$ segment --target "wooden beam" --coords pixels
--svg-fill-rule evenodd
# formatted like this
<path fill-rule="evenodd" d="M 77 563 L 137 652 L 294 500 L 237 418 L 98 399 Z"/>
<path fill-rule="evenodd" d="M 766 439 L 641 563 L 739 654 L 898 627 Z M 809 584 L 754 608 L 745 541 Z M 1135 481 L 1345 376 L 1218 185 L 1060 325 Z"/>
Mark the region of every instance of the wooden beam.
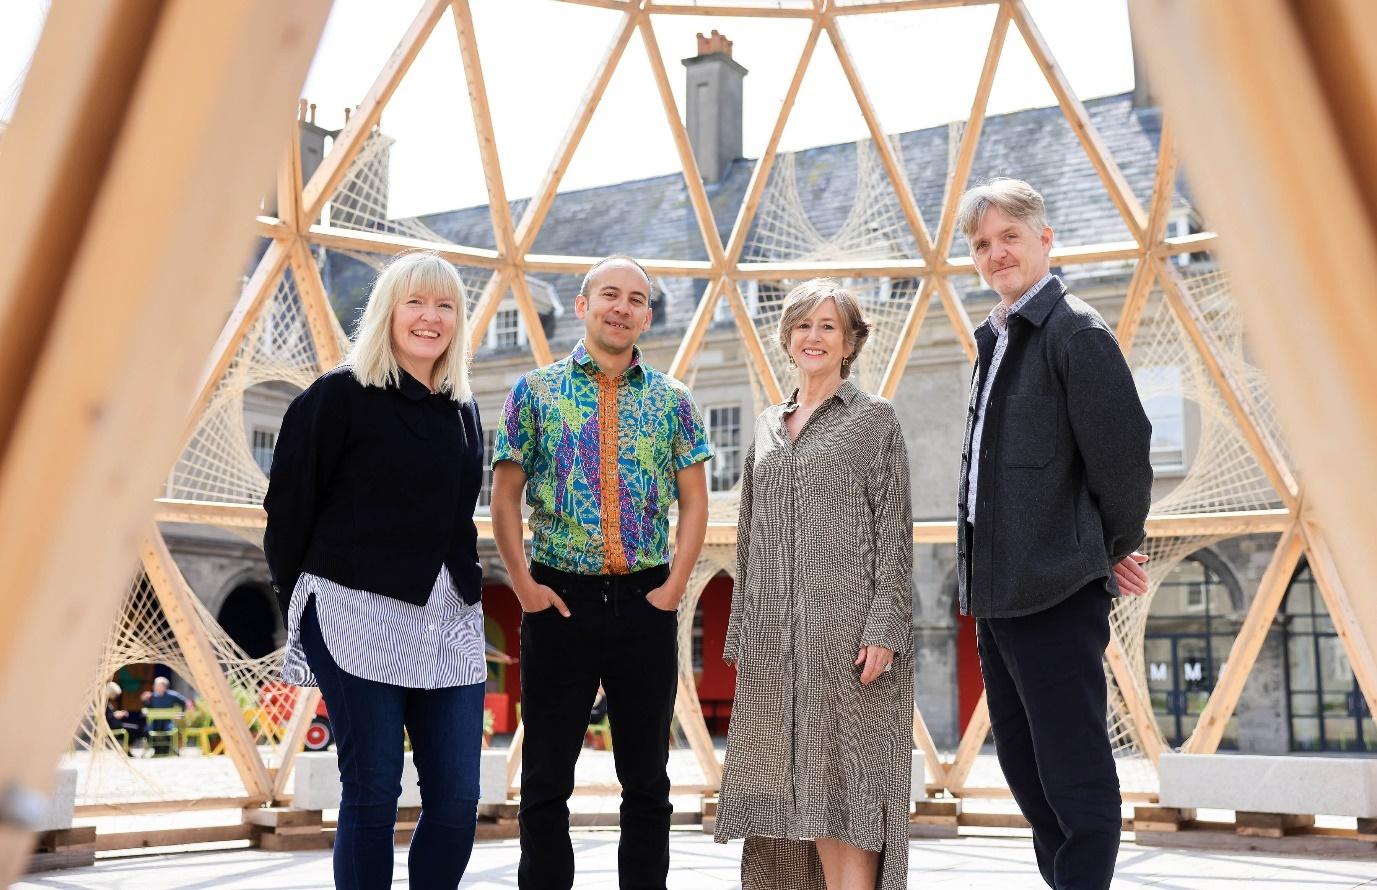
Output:
<path fill-rule="evenodd" d="M 325 156 L 305 187 L 303 195 L 303 219 L 312 222 L 318 221 L 325 204 L 342 182 L 350 166 L 380 118 L 382 110 L 393 94 L 448 5 L 447 0 L 423 0 L 418 13 L 374 81 L 368 92 L 334 140 L 330 153 Z"/>
<path fill-rule="evenodd" d="M 1111 153 L 1091 121 L 1087 111 L 1073 90 L 1028 10 L 1024 0 L 1008 0 L 1016 22 L 1030 51 L 1037 62 L 1057 98 L 1066 119 L 1082 146 L 1133 236 L 1141 245 L 1145 245 L 1146 214 Z"/>
<path fill-rule="evenodd" d="M 203 704 L 212 716 L 217 730 L 249 797 L 267 797 L 273 794 L 273 782 L 258 753 L 254 738 L 243 718 L 242 710 L 233 693 L 195 605 L 196 596 L 177 567 L 159 531 L 154 527 L 144 541 L 140 555 L 142 566 L 191 673 L 188 679 L 196 691 L 198 704 Z"/>
<path fill-rule="evenodd" d="M 748 280 L 804 279 L 818 277 L 919 277 L 931 271 L 929 265 L 922 259 L 883 259 L 879 260 L 861 259 L 815 260 L 799 260 L 738 263 L 732 273 L 733 277 Z"/>
<path fill-rule="evenodd" d="M 1010 18 L 1009 8 L 1002 4 L 997 13 L 967 125 L 962 135 L 954 167 L 946 188 L 946 194 L 933 253 L 935 265 L 948 257 L 954 236 L 956 212 L 972 167 L 987 108 L 988 100 L 1004 44 Z M 911 355 L 938 280 L 934 277 L 926 280 L 905 321 L 884 375 L 880 393 L 887 398 L 893 398 Z M 943 298 L 943 305 L 970 357 L 973 340 L 968 347 L 964 336 L 972 330 L 969 315 L 959 301 Z"/>
<path fill-rule="evenodd" d="M 553 361 L 552 353 L 545 334 L 540 316 L 536 308 L 524 274 L 518 267 L 512 276 L 511 285 L 517 307 L 525 327 L 528 346 L 537 365 L 547 365 Z"/>
<path fill-rule="evenodd" d="M 1377 499 L 1377 465 L 1362 458 L 1377 440 L 1377 403 L 1371 383 L 1377 376 L 1371 333 L 1377 330 L 1377 303 L 1371 299 L 1370 269 L 1377 267 L 1377 199 L 1370 153 L 1377 114 L 1377 87 L 1367 33 L 1357 15 L 1372 16 L 1371 4 L 1256 1 L 1242 17 L 1227 4 L 1135 1 L 1129 9 L 1156 87 L 1179 124 L 1183 155 L 1192 172 L 1193 191 L 1213 226 L 1226 235 L 1218 254 L 1232 278 L 1250 341 L 1270 382 L 1276 407 L 1305 480 L 1306 497 L 1348 590 L 1353 630 L 1370 646 L 1377 637 L 1377 599 L 1354 590 L 1355 580 L 1377 577 L 1373 504 Z"/>
<path fill-rule="evenodd" d="M 750 362 L 760 379 L 767 399 L 774 405 L 784 401 L 783 389 L 769 362 L 762 339 L 735 283 L 724 277 L 722 287 L 737 326 L 741 332 Z"/>
<path fill-rule="evenodd" d="M 509 287 L 514 271 L 514 267 L 506 266 L 495 271 L 486 283 L 467 320 L 468 332 L 468 350 L 470 356 L 474 356 L 483 345 L 489 325 Z"/>
<path fill-rule="evenodd" d="M 1140 677 L 1134 672 L 1120 637 L 1116 632 L 1111 634 L 1111 639 L 1106 651 L 1106 657 L 1120 694 L 1128 711 L 1134 739 L 1140 749 L 1155 766 L 1163 750 L 1163 740 L 1157 725 L 1151 702 L 1142 696 L 1139 683 Z"/>
<path fill-rule="evenodd" d="M 982 693 L 969 719 L 966 729 L 961 738 L 955 758 L 947 769 L 946 788 L 958 797 L 964 789 L 967 779 L 978 755 L 990 736 L 991 726 L 986 695 L 982 689 Z"/>
<path fill-rule="evenodd" d="M 292 241 L 272 241 L 268 245 L 248 282 L 243 286 L 239 298 L 220 331 L 219 337 L 208 353 L 210 358 L 199 374 L 199 384 L 186 415 L 180 443 L 183 448 L 194 434 L 209 403 L 234 359 L 245 334 L 256 318 L 263 305 L 275 291 L 291 256 Z"/>
<path fill-rule="evenodd" d="M 844 38 L 835 19 L 829 15 L 824 18 L 824 24 L 839 61 L 871 135 L 872 142 L 879 155 L 916 243 L 920 256 L 931 263 L 933 256 L 932 240 L 917 206 L 907 174 L 902 168 L 888 136 L 883 128 Z"/>
<path fill-rule="evenodd" d="M 337 333 L 338 323 L 326 292 L 314 257 L 307 243 L 301 239 L 293 241 L 290 264 L 297 287 L 303 313 L 316 355 L 318 369 L 322 374 L 337 366 L 343 358 L 341 350 L 340 339 Z"/>
<path fill-rule="evenodd" d="M 542 183 L 528 203 L 515 230 L 516 256 L 523 256 L 529 252 L 552 205 L 563 177 L 613 74 L 641 14 L 638 10 L 628 7 L 591 79 L 588 87 L 571 122 Z"/>
<path fill-rule="evenodd" d="M 1145 240 L 1150 249 L 1155 248 L 1162 242 L 1167 227 L 1178 164 L 1174 133 L 1174 126 L 1169 116 L 1163 120 L 1158 149 L 1158 157 Z M 1116 333 L 1122 351 L 1128 356 L 1155 278 L 1154 265 L 1145 255 L 1138 261 L 1121 310 Z"/>
<path fill-rule="evenodd" d="M 1152 248 L 1153 255 L 1159 255 L 1172 256 L 1180 254 L 1215 250 L 1220 236 L 1211 230 L 1187 235 L 1169 237 Z"/>
<path fill-rule="evenodd" d="M 977 349 L 974 337 L 974 327 L 962 301 L 948 277 L 939 275 L 936 280 L 937 292 L 959 342 L 969 361 L 974 362 L 977 356 Z"/>
<path fill-rule="evenodd" d="M 524 748 L 524 721 L 518 721 L 508 753 L 507 770 L 507 781 L 508 797 L 512 798 L 519 772 Z"/>
<path fill-rule="evenodd" d="M 307 733 L 315 716 L 317 706 L 321 698 L 320 688 L 315 687 L 298 688 L 291 718 L 286 728 L 280 745 L 281 759 L 273 776 L 271 792 L 272 801 L 279 801 L 286 794 L 286 785 L 292 774 L 295 760 L 304 748 Z"/>
<path fill-rule="evenodd" d="M 452 0 L 453 17 L 456 27 L 472 115 L 475 126 L 488 199 L 490 217 L 500 253 L 513 260 L 517 260 L 512 221 L 478 48 L 469 0 Z M 518 294 L 525 290 L 524 283 Z"/>
<path fill-rule="evenodd" d="M 739 261 L 778 153 L 778 148 L 821 33 L 822 23 L 819 18 L 814 20 L 787 88 L 764 151 L 754 166 L 745 197 L 741 205 L 729 239 L 726 254 L 728 263 L 736 265 Z"/>
<path fill-rule="evenodd" d="M 915 748 L 924 752 L 925 775 L 925 783 L 945 787 L 947 782 L 946 768 L 919 708 L 915 702 L 914 706 L 912 735 Z"/>
<path fill-rule="evenodd" d="M 302 227 L 302 219 L 301 196 L 303 187 L 300 146 L 300 120 L 294 117 L 291 125 L 282 159 L 279 161 L 276 186 L 277 215 L 293 237 L 299 233 Z"/>
<path fill-rule="evenodd" d="M 43 664 L 47 708 L 28 708 L 24 733 L 0 741 L 0 786 L 13 795 L 43 794 L 51 785 L 56 754 L 65 747 L 90 678 L 91 658 L 107 635 L 152 506 L 148 497 L 174 457 L 176 434 L 204 356 L 252 239 L 253 217 L 330 5 L 324 0 L 246 0 L 227 4 L 57 4 L 50 13 L 0 158 L 0 188 L 7 213 L 42 234 L 6 248 L 0 268 L 0 324 L 6 344 L 20 343 L 0 367 L 0 389 L 8 400 L 0 410 L 0 557 L 8 568 L 0 596 L 0 706 L 21 710 L 34 696 L 25 674 Z M 0 830 L 0 883 L 13 880 L 28 852 L 28 833 L 8 822 Z"/>
<path fill-rule="evenodd" d="M 1370 604 L 1372 597 L 1355 598 L 1351 592 L 1353 588 L 1345 585 L 1317 517 L 1312 513 L 1306 513 L 1301 524 L 1309 567 L 1329 613 L 1371 714 L 1377 714 L 1377 639 L 1373 635 L 1374 626 L 1358 611 L 1365 607 L 1370 614 L 1373 610 Z"/>
<path fill-rule="evenodd" d="M 675 704 L 675 714 L 698 764 L 712 790 L 721 789 L 722 767 L 716 756 L 695 688 L 685 678 L 681 670 L 678 677 L 678 686 Z"/>
<path fill-rule="evenodd" d="M 662 105 L 681 164 L 688 196 L 709 258 L 720 275 L 724 270 L 724 249 L 686 129 L 674 96 L 650 17 L 644 15 L 639 18 L 639 28 Z"/>
<path fill-rule="evenodd" d="M 969 178 L 984 123 L 993 82 L 1004 47 L 1011 15 L 1009 5 L 1001 4 L 996 16 L 968 120 L 963 132 L 954 164 L 946 188 L 944 204 L 935 243 L 935 255 L 944 258 L 948 257 L 954 237 L 957 209 Z"/>
<path fill-rule="evenodd" d="M 715 275 L 708 283 L 701 298 L 698 302 L 692 319 L 680 341 L 668 370 L 670 376 L 680 380 L 685 379 L 691 365 L 692 359 L 698 352 L 715 315 L 716 308 L 726 279 Z"/>
<path fill-rule="evenodd" d="M 1210 696 L 1190 737 L 1182 747 L 1182 752 L 1192 754 L 1212 754 L 1216 751 L 1291 581 L 1304 548 L 1304 539 L 1298 523 L 1294 521 L 1282 535 L 1251 603 Z"/>
<path fill-rule="evenodd" d="M 1283 503 L 1294 511 L 1299 501 L 1298 486 L 1285 459 L 1268 433 L 1262 428 L 1255 415 L 1247 386 L 1222 357 L 1222 349 L 1217 339 L 1209 329 L 1205 318 L 1174 267 L 1163 259 L 1151 260 L 1157 267 L 1157 276 L 1166 299 L 1188 337 L 1197 351 L 1248 445 Z"/>
<path fill-rule="evenodd" d="M 884 398 L 893 399 L 906 367 L 931 302 L 932 296 L 937 284 L 937 275 L 923 280 L 920 290 L 910 307 L 883 375 L 879 393 Z"/>
<path fill-rule="evenodd" d="M 495 269 L 503 265 L 504 261 L 495 250 L 462 246 L 385 233 L 356 230 L 320 225 L 312 225 L 304 235 L 313 244 L 336 250 L 349 250 L 394 255 L 411 250 L 432 250 L 453 264 Z"/>

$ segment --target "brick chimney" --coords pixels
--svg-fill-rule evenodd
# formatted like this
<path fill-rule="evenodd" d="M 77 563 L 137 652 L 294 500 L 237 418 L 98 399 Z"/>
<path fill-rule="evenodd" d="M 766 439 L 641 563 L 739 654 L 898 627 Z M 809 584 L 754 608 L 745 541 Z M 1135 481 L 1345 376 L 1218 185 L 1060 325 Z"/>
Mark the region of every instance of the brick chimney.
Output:
<path fill-rule="evenodd" d="M 697 38 L 697 56 L 681 60 L 686 69 L 687 132 L 704 182 L 718 182 L 725 176 L 734 160 L 743 156 L 742 130 L 743 112 L 743 80 L 748 70 L 732 60 L 732 42 L 714 28 L 708 36 L 698 33 Z"/>

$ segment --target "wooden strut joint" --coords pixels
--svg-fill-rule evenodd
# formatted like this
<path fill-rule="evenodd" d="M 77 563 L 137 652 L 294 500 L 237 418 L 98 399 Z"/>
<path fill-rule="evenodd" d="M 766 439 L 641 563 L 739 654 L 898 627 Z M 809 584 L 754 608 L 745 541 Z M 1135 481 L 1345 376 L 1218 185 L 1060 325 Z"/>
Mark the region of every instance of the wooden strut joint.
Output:
<path fill-rule="evenodd" d="M 1146 216 L 1132 189 L 1090 119 L 1088 112 L 1074 92 L 1027 8 L 1025 0 L 1008 0 L 1016 22 L 1028 47 L 1057 98 L 1063 112 L 1134 238 L 1144 247 L 1147 243 L 1145 239 Z"/>
<path fill-rule="evenodd" d="M 1182 747 L 1181 752 L 1191 754 L 1212 754 L 1216 751 L 1288 588 L 1304 548 L 1304 539 L 1298 519 L 1293 521 L 1280 539 L 1222 669 L 1191 736 Z"/>
<path fill-rule="evenodd" d="M 198 699 L 210 712 L 227 751 L 249 795 L 267 801 L 273 794 L 273 783 L 260 757 L 252 735 L 232 691 L 195 606 L 196 597 L 173 560 L 160 531 L 154 526 L 144 542 L 141 553 L 142 566 L 177 642 L 186 660 Z"/>

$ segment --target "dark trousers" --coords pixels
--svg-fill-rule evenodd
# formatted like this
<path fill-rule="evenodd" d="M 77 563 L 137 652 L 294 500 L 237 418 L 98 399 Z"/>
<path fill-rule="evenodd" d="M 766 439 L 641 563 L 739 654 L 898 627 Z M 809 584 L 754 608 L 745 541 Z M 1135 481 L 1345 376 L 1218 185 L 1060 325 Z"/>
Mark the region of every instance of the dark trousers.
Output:
<path fill-rule="evenodd" d="M 1108 615 L 1112 601 L 1098 580 L 1051 608 L 1025 617 L 977 620 L 978 647 L 998 759 L 1016 801 L 1033 829 L 1036 858 L 1044 881 L 1056 890 L 1107 890 L 1113 876 L 1121 829 L 1121 799 L 1118 779 L 1107 730 L 1106 683 L 1102 663 L 1109 636 Z"/>
<path fill-rule="evenodd" d="M 390 685 L 354 676 L 339 668 L 322 639 L 313 597 L 301 618 L 301 641 L 309 666 L 319 682 L 334 733 L 342 783 L 342 798 L 333 855 L 335 887 L 347 890 L 372 890 L 392 887 L 394 833 L 404 760 L 403 727 L 410 737 L 423 807 L 408 853 L 409 886 L 421 890 L 452 890 L 457 887 L 469 860 L 475 835 L 485 683 L 429 690 Z"/>
<path fill-rule="evenodd" d="M 569 607 L 569 619 L 552 609 L 523 615 L 521 629 L 521 692 L 525 734 L 521 778 L 519 887 L 523 890 L 570 890 L 574 877 L 574 857 L 569 832 L 568 800 L 575 785 L 575 769 L 599 683 L 605 689 L 616 771 L 622 790 L 618 865 L 622 890 L 664 890 L 667 881 L 671 813 L 667 767 L 670 731 L 677 685 L 676 614 L 653 606 L 644 596 L 668 578 L 666 566 L 622 576 L 578 576 L 533 564 L 534 580 L 553 588 Z"/>

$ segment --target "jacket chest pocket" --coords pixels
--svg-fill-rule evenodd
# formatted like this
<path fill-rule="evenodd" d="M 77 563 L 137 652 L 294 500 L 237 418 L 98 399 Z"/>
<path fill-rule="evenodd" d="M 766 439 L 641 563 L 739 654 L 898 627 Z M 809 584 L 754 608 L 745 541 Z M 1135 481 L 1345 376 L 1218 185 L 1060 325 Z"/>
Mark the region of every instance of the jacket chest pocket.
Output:
<path fill-rule="evenodd" d="M 1000 438 L 1004 441 L 1003 456 L 1005 466 L 1039 468 L 1047 466 L 1056 454 L 1057 400 L 1052 396 L 1014 394 L 1006 398 L 1001 426 Z"/>

